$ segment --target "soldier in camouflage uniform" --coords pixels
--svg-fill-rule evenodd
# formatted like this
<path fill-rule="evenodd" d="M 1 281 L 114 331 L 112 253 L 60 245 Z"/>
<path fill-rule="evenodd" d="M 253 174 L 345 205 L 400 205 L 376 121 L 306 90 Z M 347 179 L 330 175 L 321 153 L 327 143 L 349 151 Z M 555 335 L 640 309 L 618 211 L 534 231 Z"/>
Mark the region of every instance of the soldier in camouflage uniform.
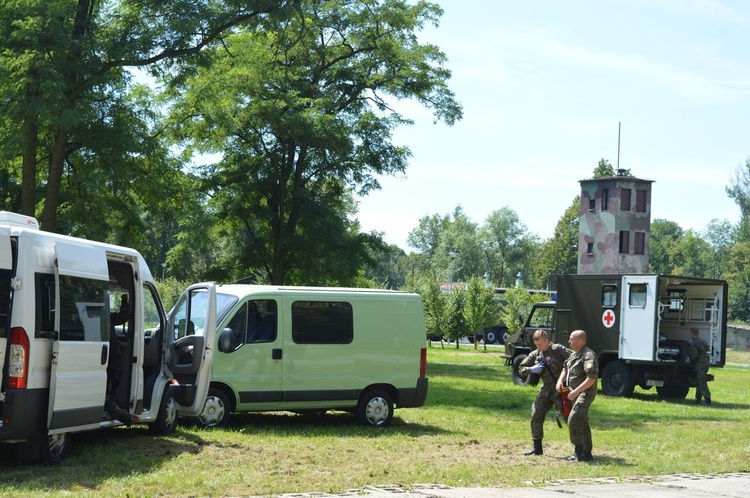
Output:
<path fill-rule="evenodd" d="M 597 393 L 598 361 L 594 352 L 586 346 L 587 339 L 586 334 L 583 330 L 577 330 L 571 333 L 569 340 L 570 347 L 574 352 L 566 361 L 556 385 L 557 391 L 562 393 L 563 386 L 569 386 L 570 390 L 567 395 L 568 399 L 573 403 L 568 420 L 570 439 L 575 448 L 575 454 L 567 460 L 592 461 L 592 441 L 589 420 L 589 408 Z"/>
<path fill-rule="evenodd" d="M 530 423 L 533 445 L 533 449 L 523 455 L 542 455 L 543 425 L 547 414 L 555 405 L 559 413 L 563 412 L 561 396 L 555 391 L 555 384 L 565 362 L 572 352 L 563 345 L 551 343 L 545 330 L 536 330 L 533 336 L 533 341 L 537 348 L 522 361 L 519 367 L 519 374 L 523 377 L 533 374 L 539 374 L 542 381 L 542 386 L 532 406 Z"/>
<path fill-rule="evenodd" d="M 708 353 L 709 347 L 706 341 L 700 338 L 698 329 L 691 327 L 690 334 L 691 339 L 690 344 L 690 351 L 689 356 L 686 361 L 694 365 L 696 373 L 696 404 L 700 404 L 701 398 L 703 397 L 707 406 L 711 406 L 711 395 L 707 383 L 707 374 L 709 367 L 709 360 Z"/>

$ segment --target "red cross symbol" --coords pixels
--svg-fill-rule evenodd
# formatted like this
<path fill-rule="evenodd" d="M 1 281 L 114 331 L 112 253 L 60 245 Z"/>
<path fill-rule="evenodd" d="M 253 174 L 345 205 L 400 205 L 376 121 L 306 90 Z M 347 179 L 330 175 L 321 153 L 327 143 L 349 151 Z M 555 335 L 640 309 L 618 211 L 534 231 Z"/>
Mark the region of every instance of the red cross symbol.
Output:
<path fill-rule="evenodd" d="M 603 325 L 607 328 L 611 328 L 613 326 L 615 319 L 615 313 L 610 309 L 606 309 L 608 310 L 605 310 L 602 316 L 602 321 Z"/>

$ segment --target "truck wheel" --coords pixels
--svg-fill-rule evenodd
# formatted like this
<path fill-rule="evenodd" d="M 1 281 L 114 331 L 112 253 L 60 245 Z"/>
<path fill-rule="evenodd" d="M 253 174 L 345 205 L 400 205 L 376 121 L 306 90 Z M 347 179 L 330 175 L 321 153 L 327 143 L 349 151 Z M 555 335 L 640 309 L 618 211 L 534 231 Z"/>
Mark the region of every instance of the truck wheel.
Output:
<path fill-rule="evenodd" d="M 632 374 L 629 367 L 622 361 L 617 360 L 608 362 L 603 370 L 602 375 L 602 390 L 604 394 L 608 396 L 627 397 L 632 396 L 635 385 L 632 379 Z"/>
<path fill-rule="evenodd" d="M 663 386 L 657 386 L 657 392 L 659 397 L 667 399 L 684 399 L 687 395 L 689 391 L 690 387 L 686 385 L 670 384 L 666 384 Z"/>
<path fill-rule="evenodd" d="M 360 425 L 372 427 L 383 427 L 388 426 L 393 416 L 393 402 L 391 397 L 386 391 L 378 389 L 373 389 L 364 393 L 360 399 L 355 412 L 355 418 Z"/>
<path fill-rule="evenodd" d="M 532 376 L 522 377 L 519 372 L 520 364 L 526 359 L 527 355 L 524 354 L 520 354 L 513 359 L 511 377 L 512 375 L 512 380 L 515 385 L 524 386 L 529 384 L 530 378 Z"/>
<path fill-rule="evenodd" d="M 229 419 L 230 409 L 230 404 L 228 399 L 224 392 L 219 389 L 210 388 L 206 399 L 203 410 L 200 415 L 195 419 L 198 426 L 203 428 L 214 427 L 222 427 L 227 425 Z"/>
<path fill-rule="evenodd" d="M 168 435 L 174 433 L 177 425 L 177 409 L 176 402 L 173 395 L 171 393 L 171 388 L 167 386 L 162 396 L 162 398 L 155 422 L 148 425 L 148 429 L 150 433 L 160 435 Z"/>
<path fill-rule="evenodd" d="M 498 334 L 496 329 L 487 329 L 484 333 L 485 343 L 488 344 L 494 344 L 498 342 Z"/>

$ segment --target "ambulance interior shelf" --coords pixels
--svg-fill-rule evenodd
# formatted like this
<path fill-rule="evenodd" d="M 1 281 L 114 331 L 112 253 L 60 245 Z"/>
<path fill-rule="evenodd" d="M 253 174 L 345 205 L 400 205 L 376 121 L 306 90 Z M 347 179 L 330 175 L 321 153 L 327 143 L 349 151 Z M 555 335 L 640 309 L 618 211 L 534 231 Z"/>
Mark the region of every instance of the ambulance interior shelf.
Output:
<path fill-rule="evenodd" d="M 667 321 L 682 322 L 717 323 L 719 319 L 719 309 L 715 297 L 702 297 L 698 298 L 690 297 L 669 297 L 667 298 L 661 298 L 659 304 L 659 315 L 661 320 Z"/>

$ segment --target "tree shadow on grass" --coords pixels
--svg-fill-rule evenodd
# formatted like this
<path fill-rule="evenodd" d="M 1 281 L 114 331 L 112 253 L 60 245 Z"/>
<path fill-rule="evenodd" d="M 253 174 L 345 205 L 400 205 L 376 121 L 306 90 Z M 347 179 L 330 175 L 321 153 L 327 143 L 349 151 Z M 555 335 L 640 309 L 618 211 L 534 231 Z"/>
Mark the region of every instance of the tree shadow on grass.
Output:
<path fill-rule="evenodd" d="M 293 433 L 297 435 L 309 435 L 313 437 L 328 436 L 340 437 L 375 436 L 390 434 L 405 434 L 410 436 L 441 435 L 449 434 L 453 432 L 434 425 L 403 421 L 398 415 L 397 409 L 389 426 L 381 428 L 359 426 L 355 421 L 354 415 L 345 411 L 331 410 L 324 414 L 314 415 L 300 414 L 282 411 L 278 412 L 261 412 L 233 413 L 226 428 L 233 431 L 240 431 L 244 433 L 279 432 Z"/>
<path fill-rule="evenodd" d="M 167 461 L 174 459 L 185 453 L 198 454 L 208 443 L 199 435 L 179 430 L 171 436 L 152 436 L 144 427 L 108 429 L 72 434 L 70 454 L 60 465 L 52 466 L 18 460 L 15 445 L 0 445 L 0 464 L 2 468 L 0 475 L 0 489 L 14 489 L 20 492 L 71 491 L 95 488 L 108 480 L 140 474 L 147 474 Z"/>

